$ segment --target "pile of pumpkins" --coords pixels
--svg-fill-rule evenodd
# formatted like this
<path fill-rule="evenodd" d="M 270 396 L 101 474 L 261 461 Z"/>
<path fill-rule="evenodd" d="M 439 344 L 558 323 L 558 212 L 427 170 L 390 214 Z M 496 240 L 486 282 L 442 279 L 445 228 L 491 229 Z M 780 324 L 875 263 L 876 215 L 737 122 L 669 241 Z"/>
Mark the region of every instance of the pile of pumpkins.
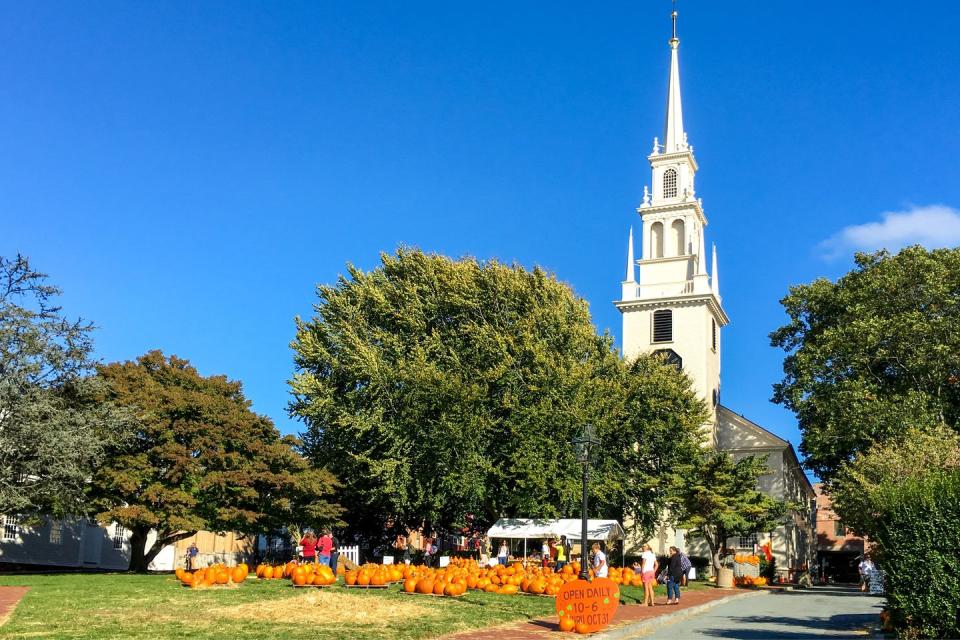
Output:
<path fill-rule="evenodd" d="M 740 554 L 736 554 L 733 560 L 737 563 L 749 564 L 755 566 L 759 566 L 760 560 L 759 556 L 755 555 Z"/>
<path fill-rule="evenodd" d="M 404 568 L 403 590 L 410 593 L 442 595 L 455 597 L 463 594 L 469 589 L 504 595 L 514 595 L 523 592 L 540 595 L 556 596 L 564 584 L 577 579 L 579 563 L 571 563 L 558 572 L 538 566 L 525 566 L 519 562 L 508 565 L 497 565 L 493 567 L 482 567 L 473 560 L 453 559 L 447 568 L 437 569 L 418 566 Z"/>
<path fill-rule="evenodd" d="M 336 577 L 329 566 L 312 563 L 299 563 L 291 561 L 283 565 L 272 566 L 268 564 L 258 565 L 255 571 L 257 577 L 264 580 L 271 580 L 288 579 L 296 586 L 312 585 L 321 586 L 331 585 L 336 581 Z"/>
<path fill-rule="evenodd" d="M 384 565 L 369 563 L 354 570 L 344 571 L 344 581 L 347 586 L 382 586 L 401 581 L 411 575 L 414 568 L 408 565 Z"/>
<path fill-rule="evenodd" d="M 753 588 L 767 586 L 768 582 L 767 578 L 762 576 L 756 577 L 742 575 L 735 577 L 734 582 L 736 586 L 744 588 Z"/>
<path fill-rule="evenodd" d="M 242 583 L 247 577 L 249 570 L 246 564 L 240 564 L 233 567 L 228 567 L 222 564 L 217 564 L 190 572 L 178 567 L 175 572 L 177 579 L 183 584 L 196 589 Z"/>
<path fill-rule="evenodd" d="M 261 564 L 256 567 L 255 573 L 256 577 L 264 580 L 288 578 L 298 563 L 290 562 L 285 565 L 278 565 L 274 566 L 267 564 Z"/>
<path fill-rule="evenodd" d="M 336 582 L 336 578 L 330 566 L 313 563 L 304 563 L 295 566 L 289 574 L 289 577 L 293 585 L 298 586 L 314 585 L 315 586 L 327 586 Z"/>

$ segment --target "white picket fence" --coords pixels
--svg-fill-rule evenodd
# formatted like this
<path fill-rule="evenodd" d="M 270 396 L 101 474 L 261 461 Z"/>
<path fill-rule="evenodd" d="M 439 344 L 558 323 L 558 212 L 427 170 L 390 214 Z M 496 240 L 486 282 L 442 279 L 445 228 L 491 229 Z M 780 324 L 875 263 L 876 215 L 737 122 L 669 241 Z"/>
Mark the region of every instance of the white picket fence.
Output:
<path fill-rule="evenodd" d="M 360 564 L 359 546 L 351 546 L 347 547 L 340 547 L 338 551 L 341 557 L 348 559 L 356 564 Z"/>

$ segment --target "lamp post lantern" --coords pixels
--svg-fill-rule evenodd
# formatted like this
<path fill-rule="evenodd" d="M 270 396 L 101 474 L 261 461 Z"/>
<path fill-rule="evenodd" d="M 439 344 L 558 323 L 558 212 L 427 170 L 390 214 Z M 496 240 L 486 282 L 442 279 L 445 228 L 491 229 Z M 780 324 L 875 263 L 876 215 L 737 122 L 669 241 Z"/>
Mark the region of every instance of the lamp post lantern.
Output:
<path fill-rule="evenodd" d="M 590 457 L 594 447 L 600 444 L 592 425 L 586 423 L 579 437 L 574 438 L 572 442 L 577 461 L 582 464 L 582 489 L 581 564 L 579 579 L 589 580 L 589 569 L 588 565 L 589 555 L 587 550 L 588 522 L 587 508 L 588 504 L 588 488 Z"/>

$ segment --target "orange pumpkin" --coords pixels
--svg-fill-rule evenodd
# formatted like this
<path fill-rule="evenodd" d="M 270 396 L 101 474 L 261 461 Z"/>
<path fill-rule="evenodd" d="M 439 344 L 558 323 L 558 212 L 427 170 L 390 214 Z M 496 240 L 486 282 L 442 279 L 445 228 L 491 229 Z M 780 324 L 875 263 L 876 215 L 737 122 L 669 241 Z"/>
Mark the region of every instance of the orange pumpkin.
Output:
<path fill-rule="evenodd" d="M 568 616 L 562 616 L 559 621 L 559 630 L 562 632 L 571 632 L 575 630 L 576 623 L 572 617 Z"/>
<path fill-rule="evenodd" d="M 404 580 L 403 586 L 403 590 L 408 593 L 413 593 L 416 591 L 417 581 L 415 578 L 408 578 Z"/>
<path fill-rule="evenodd" d="M 429 578 L 425 578 L 418 581 L 416 585 L 416 592 L 422 594 L 428 594 L 433 593 L 434 587 L 434 581 Z"/>

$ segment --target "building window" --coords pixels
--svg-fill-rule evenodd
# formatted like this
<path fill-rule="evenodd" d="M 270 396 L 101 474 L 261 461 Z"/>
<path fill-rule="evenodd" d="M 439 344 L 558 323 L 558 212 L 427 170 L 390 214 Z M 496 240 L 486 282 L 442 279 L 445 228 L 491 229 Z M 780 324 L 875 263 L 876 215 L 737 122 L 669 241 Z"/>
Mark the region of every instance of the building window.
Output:
<path fill-rule="evenodd" d="M 665 310 L 658 310 L 653 313 L 653 342 L 657 343 L 664 342 L 671 342 L 673 337 L 672 334 L 672 310 L 667 309 Z"/>
<path fill-rule="evenodd" d="M 112 540 L 113 542 L 113 548 L 118 550 L 123 548 L 124 542 L 125 530 L 120 524 L 116 523 L 114 525 Z"/>
<path fill-rule="evenodd" d="M 663 198 L 672 198 L 677 196 L 677 170 L 670 168 L 664 172 L 663 179 Z"/>
<path fill-rule="evenodd" d="M 50 524 L 49 543 L 54 545 L 58 545 L 62 544 L 62 522 L 58 520 L 52 520 Z"/>
<path fill-rule="evenodd" d="M 661 349 L 653 351 L 653 355 L 662 357 L 666 365 L 667 364 L 673 366 L 678 370 L 682 370 L 682 357 L 673 350 L 671 349 Z"/>
<path fill-rule="evenodd" d="M 662 258 L 664 255 L 664 230 L 662 222 L 654 222 L 650 228 L 651 235 L 650 242 L 650 250 L 652 258 Z"/>
<path fill-rule="evenodd" d="M 846 528 L 844 524 L 839 520 L 835 520 L 835 536 L 846 536 Z"/>
<path fill-rule="evenodd" d="M 712 331 L 712 348 L 715 353 L 717 349 L 717 327 L 715 319 L 711 319 Z"/>
<path fill-rule="evenodd" d="M 16 515 L 7 515 L 3 517 L 3 540 L 17 540 L 20 532 L 20 518 Z"/>
<path fill-rule="evenodd" d="M 745 549 L 753 549 L 758 542 L 758 537 L 756 533 L 752 533 L 747 536 L 739 536 L 738 541 L 738 548 Z"/>

